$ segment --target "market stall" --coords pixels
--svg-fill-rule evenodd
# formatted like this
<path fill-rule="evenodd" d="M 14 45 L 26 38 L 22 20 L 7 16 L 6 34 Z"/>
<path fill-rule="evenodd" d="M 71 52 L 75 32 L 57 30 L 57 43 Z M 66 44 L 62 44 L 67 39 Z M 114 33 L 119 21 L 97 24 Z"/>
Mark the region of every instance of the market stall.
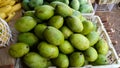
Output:
<path fill-rule="evenodd" d="M 120 15 L 118 7 L 119 0 L 110 0 L 112 1 L 106 0 L 8 0 L 5 2 L 4 0 L 0 0 L 0 48 L 1 46 L 0 53 L 0 68 L 36 68 L 57 67 L 72 67 L 93 68 L 116 68 L 120 67 L 120 61 L 119 56 L 120 52 L 119 47 L 120 49 L 119 42 L 119 21 Z"/>

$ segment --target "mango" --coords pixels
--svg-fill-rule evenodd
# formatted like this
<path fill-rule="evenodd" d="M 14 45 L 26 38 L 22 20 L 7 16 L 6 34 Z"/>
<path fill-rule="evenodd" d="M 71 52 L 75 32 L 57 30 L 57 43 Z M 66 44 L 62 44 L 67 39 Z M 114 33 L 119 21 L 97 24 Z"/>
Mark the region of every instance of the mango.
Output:
<path fill-rule="evenodd" d="M 69 62 L 70 60 L 70 66 L 73 67 L 80 67 L 84 64 L 85 60 L 84 56 L 82 52 L 73 52 L 70 56 Z"/>
<path fill-rule="evenodd" d="M 74 49 L 70 42 L 66 40 L 65 39 L 64 43 L 59 46 L 59 50 L 63 53 L 65 54 L 69 54 L 73 52 L 74 50 Z"/>
<path fill-rule="evenodd" d="M 58 67 L 63 68 L 67 68 L 69 65 L 69 60 L 67 56 L 67 55 L 60 53 L 57 58 L 53 59 L 52 58 L 52 63 Z"/>
<path fill-rule="evenodd" d="M 71 8 L 76 9 L 74 10 L 79 10 L 80 5 L 79 0 L 72 0 L 70 4 Z"/>
<path fill-rule="evenodd" d="M 14 45 L 13 43 L 9 49 L 9 52 L 10 56 L 14 57 L 15 58 L 19 58 L 23 56 L 29 52 L 29 45 L 28 45 L 24 43 L 15 43 Z"/>
<path fill-rule="evenodd" d="M 33 68 L 46 68 L 47 66 L 47 59 L 41 56 L 37 53 L 33 52 L 30 52 L 23 57 L 23 61 L 28 67 Z"/>
<path fill-rule="evenodd" d="M 104 39 L 100 39 L 96 44 L 95 47 L 99 54 L 101 54 L 106 55 L 108 52 L 109 48 L 107 43 Z"/>
<path fill-rule="evenodd" d="M 58 46 L 63 43 L 64 43 L 64 36 L 61 31 L 55 28 L 56 27 L 49 26 L 44 30 L 43 34 L 45 38 L 47 41 L 48 42 L 51 44 Z"/>
<path fill-rule="evenodd" d="M 90 42 L 89 41 L 84 35 L 80 34 L 72 34 L 69 39 L 71 44 L 77 49 L 80 50 L 85 50 L 89 48 L 89 44 Z"/>
<path fill-rule="evenodd" d="M 97 52 L 93 47 L 89 47 L 88 49 L 84 51 L 84 55 L 86 60 L 90 62 L 94 62 L 98 57 L 98 53 Z"/>
<path fill-rule="evenodd" d="M 70 16 L 66 18 L 66 23 L 69 28 L 74 32 L 81 32 L 83 29 L 83 25 L 79 18 L 75 16 Z"/>
<path fill-rule="evenodd" d="M 69 38 L 72 33 L 73 35 L 73 32 L 66 26 L 62 26 L 60 29 L 60 30 L 63 34 L 65 39 L 68 39 Z"/>

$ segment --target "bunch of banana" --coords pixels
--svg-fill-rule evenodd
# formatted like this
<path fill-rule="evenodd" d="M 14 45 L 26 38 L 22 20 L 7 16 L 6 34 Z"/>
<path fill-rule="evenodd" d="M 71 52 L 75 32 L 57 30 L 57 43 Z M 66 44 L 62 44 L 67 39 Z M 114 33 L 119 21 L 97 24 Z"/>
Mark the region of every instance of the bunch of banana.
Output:
<path fill-rule="evenodd" d="M 0 0 L 0 17 L 8 22 L 15 16 L 15 12 L 21 9 L 21 3 L 18 3 L 17 0 Z"/>

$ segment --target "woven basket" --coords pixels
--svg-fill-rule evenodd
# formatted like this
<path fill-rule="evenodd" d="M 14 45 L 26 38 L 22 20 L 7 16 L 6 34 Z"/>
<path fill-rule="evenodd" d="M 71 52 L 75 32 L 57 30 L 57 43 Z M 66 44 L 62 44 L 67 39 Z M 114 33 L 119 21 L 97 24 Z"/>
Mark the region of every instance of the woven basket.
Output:
<path fill-rule="evenodd" d="M 104 27 L 100 18 L 101 17 L 95 16 L 85 16 L 88 20 L 92 21 L 92 22 L 97 24 L 97 31 L 100 35 L 100 37 L 105 39 L 106 40 L 108 45 L 109 45 L 109 51 L 107 55 L 106 56 L 108 60 L 109 64 L 108 65 L 94 66 L 90 65 L 86 65 L 83 67 L 79 67 L 82 68 L 116 68 L 120 67 L 120 61 L 116 52 L 109 37 Z M 24 68 L 21 63 L 20 59 L 17 59 L 15 68 Z M 51 68 L 57 68 L 55 67 L 48 67 Z M 73 66 L 72 68 L 74 68 Z"/>
<path fill-rule="evenodd" d="M 8 45 L 11 38 L 11 33 L 10 29 L 8 25 L 4 20 L 0 18 L 0 47 L 6 47 Z"/>
<path fill-rule="evenodd" d="M 106 56 L 108 60 L 109 64 L 108 65 L 94 66 L 90 65 L 86 65 L 82 68 L 116 68 L 120 67 L 120 61 L 116 52 L 111 41 L 109 36 L 105 29 L 99 16 L 91 16 L 93 17 L 89 16 L 91 17 L 85 16 L 88 20 L 90 20 L 95 23 L 97 24 L 97 31 L 100 35 L 100 37 L 106 40 L 108 45 L 109 45 L 109 51 L 107 55 Z"/>

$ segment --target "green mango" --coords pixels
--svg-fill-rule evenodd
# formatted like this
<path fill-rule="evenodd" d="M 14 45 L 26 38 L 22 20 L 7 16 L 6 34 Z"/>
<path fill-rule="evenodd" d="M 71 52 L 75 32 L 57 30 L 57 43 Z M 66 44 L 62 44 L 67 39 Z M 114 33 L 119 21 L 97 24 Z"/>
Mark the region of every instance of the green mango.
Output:
<path fill-rule="evenodd" d="M 27 32 L 26 33 L 22 33 L 18 35 L 18 42 L 26 43 L 27 44 L 32 47 L 32 46 L 37 44 L 38 43 L 38 39 L 33 33 Z"/>
<path fill-rule="evenodd" d="M 98 53 L 97 52 L 93 47 L 89 47 L 88 49 L 84 51 L 84 55 L 86 60 L 90 62 L 94 62 L 98 57 Z"/>
<path fill-rule="evenodd" d="M 64 20 L 62 16 L 57 15 L 52 17 L 49 19 L 48 25 L 52 26 L 58 29 L 63 26 Z"/>
<path fill-rule="evenodd" d="M 71 16 L 73 12 L 73 10 L 67 5 L 61 2 L 57 1 L 54 1 L 49 4 L 55 8 L 55 13 L 64 17 Z"/>
<path fill-rule="evenodd" d="M 64 3 L 68 5 L 69 5 L 69 0 L 52 0 L 55 1 L 59 1 Z"/>
<path fill-rule="evenodd" d="M 92 6 L 88 4 L 83 4 L 85 5 L 81 5 L 79 11 L 82 13 L 91 13 L 93 11 L 93 7 Z"/>
<path fill-rule="evenodd" d="M 44 40 L 43 34 L 44 30 L 48 27 L 44 24 L 37 24 L 39 25 L 35 26 L 34 31 L 36 35 L 37 36 L 38 36 L 40 40 Z"/>
<path fill-rule="evenodd" d="M 90 46 L 94 46 L 97 42 L 99 39 L 99 34 L 97 32 L 93 31 L 92 32 L 86 35 L 86 36 L 90 42 Z"/>
<path fill-rule="evenodd" d="M 94 27 L 92 22 L 87 20 L 82 22 L 83 26 L 83 31 L 81 33 L 85 35 L 89 34 L 93 29 Z"/>
<path fill-rule="evenodd" d="M 63 53 L 65 54 L 69 54 L 73 52 L 74 50 L 74 49 L 70 42 L 66 40 L 65 39 L 64 43 L 59 46 L 59 50 Z"/>
<path fill-rule="evenodd" d="M 80 67 L 84 64 L 85 60 L 84 56 L 82 52 L 73 52 L 70 56 L 69 62 L 70 60 L 70 66 L 73 67 Z"/>
<path fill-rule="evenodd" d="M 81 22 L 86 21 L 86 18 L 82 16 L 82 14 L 78 11 L 74 10 L 73 15 L 73 16 L 77 16 L 81 21 Z"/>
<path fill-rule="evenodd" d="M 48 42 L 51 44 L 58 46 L 64 42 L 64 36 L 61 31 L 55 28 L 56 27 L 49 26 L 44 30 L 43 34 L 45 38 L 47 41 Z"/>
<path fill-rule="evenodd" d="M 97 45 L 94 45 L 99 54 L 101 54 L 106 55 L 108 52 L 109 48 L 107 43 L 104 39 L 100 39 L 96 44 Z"/>
<path fill-rule="evenodd" d="M 52 59 L 52 63 L 56 66 L 60 68 L 67 68 L 69 65 L 69 60 L 67 56 L 67 55 L 60 53 L 59 53 L 58 57 L 54 59 Z"/>
<path fill-rule="evenodd" d="M 48 5 L 41 5 L 43 6 L 39 6 L 35 8 L 35 14 L 39 19 L 43 20 L 47 20 L 53 16 L 54 14 L 54 8 L 52 6 Z"/>
<path fill-rule="evenodd" d="M 69 38 L 72 33 L 73 35 L 73 32 L 66 26 L 62 26 L 60 29 L 60 30 L 63 34 L 65 39 L 68 39 Z"/>
<path fill-rule="evenodd" d="M 50 58 L 49 59 L 53 58 L 57 58 L 58 57 L 59 51 L 57 47 L 53 45 L 46 42 L 40 42 L 38 46 L 38 50 L 40 55 L 46 58 Z"/>
<path fill-rule="evenodd" d="M 12 44 L 11 47 L 10 46 L 8 53 L 9 51 L 9 55 L 15 58 L 19 58 L 23 56 L 28 53 L 30 48 L 28 47 L 30 46 L 24 43 L 14 43 L 16 44 Z"/>
<path fill-rule="evenodd" d="M 76 9 L 74 10 L 79 10 L 79 6 L 80 6 L 79 0 L 72 0 L 70 4 L 71 8 Z"/>
<path fill-rule="evenodd" d="M 41 56 L 37 53 L 33 52 L 30 52 L 23 57 L 23 61 L 28 67 L 33 68 L 46 68 L 47 66 L 47 59 Z"/>
<path fill-rule="evenodd" d="M 79 0 L 80 5 L 83 5 L 88 3 L 88 0 Z"/>
<path fill-rule="evenodd" d="M 30 0 L 29 2 L 29 6 L 34 9 L 36 7 L 42 5 L 44 0 Z"/>
<path fill-rule="evenodd" d="M 17 22 L 15 24 L 16 31 L 17 30 L 20 32 L 27 32 L 31 30 L 35 27 L 37 23 L 33 17 L 29 16 L 24 16 L 17 20 Z"/>
<path fill-rule="evenodd" d="M 28 5 L 30 1 L 31 0 L 22 0 L 22 6 L 24 10 L 31 10 L 30 6 Z"/>
<path fill-rule="evenodd" d="M 80 34 L 72 34 L 69 39 L 71 44 L 77 49 L 80 50 L 85 50 L 89 48 L 89 41 L 84 35 Z"/>
<path fill-rule="evenodd" d="M 79 18 L 75 16 L 70 16 L 66 18 L 66 23 L 69 28 L 74 32 L 81 32 L 83 29 L 83 25 Z"/>
<path fill-rule="evenodd" d="M 24 14 L 24 16 L 30 16 L 34 18 L 37 22 L 37 23 L 41 23 L 42 21 L 38 18 L 35 16 L 35 11 L 26 11 Z"/>
<path fill-rule="evenodd" d="M 96 65 L 107 65 L 108 63 L 107 57 L 105 55 L 99 54 L 98 53 L 98 58 L 93 62 L 95 66 Z"/>

